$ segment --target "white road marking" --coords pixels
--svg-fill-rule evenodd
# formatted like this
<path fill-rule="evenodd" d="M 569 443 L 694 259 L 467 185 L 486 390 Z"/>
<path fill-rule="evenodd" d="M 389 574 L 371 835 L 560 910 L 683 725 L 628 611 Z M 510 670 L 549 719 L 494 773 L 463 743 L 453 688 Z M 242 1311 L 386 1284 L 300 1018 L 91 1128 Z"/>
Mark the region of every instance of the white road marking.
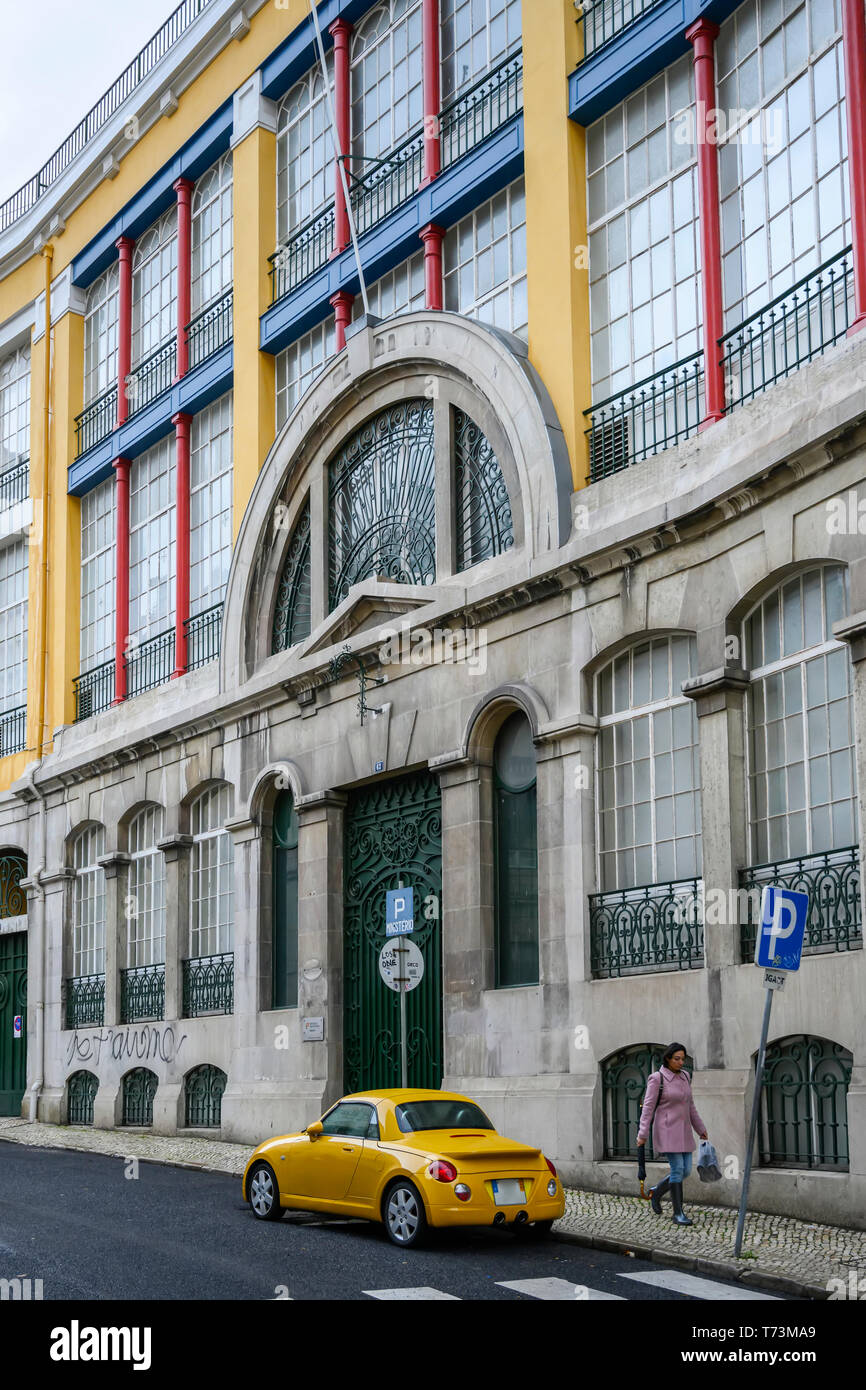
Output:
<path fill-rule="evenodd" d="M 743 1286 L 730 1286 L 722 1284 L 681 1271 L 673 1270 L 661 1270 L 649 1272 L 621 1274 L 617 1276 L 706 1300 L 745 1301 L 779 1301 L 776 1296 Z"/>
<path fill-rule="evenodd" d="M 541 1277 L 510 1281 L 497 1281 L 498 1286 L 511 1289 L 537 1299 L 552 1301 L 624 1301 L 623 1296 L 609 1293 L 557 1277 Z"/>
<path fill-rule="evenodd" d="M 428 1286 L 418 1286 L 414 1287 L 387 1289 L 374 1291 L 366 1290 L 361 1292 L 372 1298 L 379 1300 L 402 1301 L 461 1301 L 458 1297 Z"/>

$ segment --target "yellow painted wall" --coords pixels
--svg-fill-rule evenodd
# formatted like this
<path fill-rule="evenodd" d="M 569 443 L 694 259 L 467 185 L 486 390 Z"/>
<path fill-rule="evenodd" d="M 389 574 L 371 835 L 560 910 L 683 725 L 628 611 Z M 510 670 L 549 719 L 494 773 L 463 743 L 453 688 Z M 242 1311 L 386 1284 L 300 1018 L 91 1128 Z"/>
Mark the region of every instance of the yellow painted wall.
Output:
<path fill-rule="evenodd" d="M 74 720 L 73 678 L 80 670 L 80 592 L 81 568 L 80 500 L 67 494 L 68 468 L 74 460 L 76 448 L 74 419 L 83 407 L 84 355 L 84 320 L 80 314 L 66 313 L 54 327 L 54 368 L 52 374 L 52 420 L 49 482 L 50 502 L 48 600 L 48 652 L 46 710 L 47 737 L 52 739 L 54 728 Z"/>
<path fill-rule="evenodd" d="M 527 202 L 527 253 L 530 357 L 549 391 L 563 428 L 570 456 L 575 487 L 585 486 L 588 461 L 583 412 L 590 404 L 589 309 L 584 131 L 567 116 L 567 76 L 577 64 L 579 35 L 574 8 L 560 0 L 533 0 L 523 5 L 524 43 L 525 170 Z"/>

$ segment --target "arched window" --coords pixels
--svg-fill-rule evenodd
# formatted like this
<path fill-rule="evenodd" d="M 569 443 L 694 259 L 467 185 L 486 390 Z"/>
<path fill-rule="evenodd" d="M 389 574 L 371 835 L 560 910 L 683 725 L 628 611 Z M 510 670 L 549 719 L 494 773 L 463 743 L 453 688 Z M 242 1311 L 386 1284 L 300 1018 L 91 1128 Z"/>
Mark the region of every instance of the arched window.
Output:
<path fill-rule="evenodd" d="M 157 844 L 164 834 L 164 813 L 161 807 L 149 806 L 139 811 L 130 823 L 129 832 L 130 869 L 129 873 L 128 934 L 127 963 L 130 968 L 165 963 L 165 859 Z"/>
<path fill-rule="evenodd" d="M 92 1125 L 94 1118 L 94 1103 L 99 1084 L 98 1079 L 92 1072 L 81 1070 L 72 1074 L 67 1080 L 67 1125 Z"/>
<path fill-rule="evenodd" d="M 640 1107 L 649 1076 L 661 1066 L 665 1044 L 647 1044 L 635 1045 L 622 1049 L 605 1060 L 601 1065 L 603 1098 L 603 1135 L 605 1159 L 637 1158 L 637 1138 L 640 1121 Z M 650 1132 L 646 1147 L 646 1157 L 650 1160 L 657 1158 L 652 1149 L 652 1135 Z M 685 1069 L 690 1076 L 694 1066 L 691 1056 L 686 1055 Z"/>
<path fill-rule="evenodd" d="M 126 1126 L 149 1127 L 153 1122 L 153 1102 L 158 1086 L 158 1076 L 147 1068 L 136 1068 L 127 1073 L 122 1080 L 122 1124 Z"/>
<path fill-rule="evenodd" d="M 505 721 L 497 737 L 494 748 L 495 921 L 495 975 L 497 988 L 537 983 L 539 977 L 536 757 L 529 723 L 523 712 L 516 712 Z"/>
<path fill-rule="evenodd" d="M 222 296 L 232 285 L 233 229 L 232 196 L 232 154 L 228 152 L 196 181 L 192 199 L 191 250 L 191 313 L 195 315 Z"/>
<path fill-rule="evenodd" d="M 84 329 L 85 333 L 85 404 L 88 404 L 117 383 L 117 349 L 118 341 L 119 269 L 117 260 L 87 288 L 86 296 Z"/>
<path fill-rule="evenodd" d="M 191 808 L 192 851 L 191 888 L 190 957 L 194 959 L 228 953 L 233 950 L 233 885 L 234 861 L 232 836 L 223 828 L 231 812 L 231 789 L 227 786 L 218 786 L 205 792 L 194 801 Z"/>
<path fill-rule="evenodd" d="M 696 642 L 689 636 L 673 636 L 643 642 L 620 654 L 600 671 L 595 685 L 600 726 L 597 767 L 599 882 L 603 892 L 693 879 L 701 875 L 700 781 L 697 722 L 694 703 L 681 695 L 681 684 L 696 672 Z"/>
<path fill-rule="evenodd" d="M 375 167 L 365 162 L 383 158 L 420 127 L 423 117 L 422 0 L 387 0 L 367 15 L 354 32 L 352 50 L 352 153 L 359 162 L 355 172 L 362 174 Z"/>
<path fill-rule="evenodd" d="M 0 360 L 0 470 L 30 453 L 30 377 L 31 361 L 30 346 L 25 346 Z"/>
<path fill-rule="evenodd" d="M 442 100 L 445 105 L 490 70 L 520 48 L 522 33 L 521 0 L 441 0 Z"/>
<path fill-rule="evenodd" d="M 187 1127 L 219 1128 L 221 1123 L 221 1100 L 227 1084 L 227 1075 L 217 1067 L 207 1064 L 196 1068 L 187 1074 L 184 1085 L 185 1103 L 185 1123 Z"/>
<path fill-rule="evenodd" d="M 105 854 L 105 832 L 103 826 L 95 825 L 84 829 L 76 837 L 73 848 L 73 865 L 75 872 L 73 899 L 73 975 L 77 977 L 103 974 L 105 967 L 105 917 L 106 907 L 104 871 L 97 861 Z"/>
<path fill-rule="evenodd" d="M 800 1035 L 777 1040 L 767 1048 L 764 1068 L 759 1146 L 762 1165 L 847 1171 L 849 1166 L 847 1099 L 853 1064 L 852 1052 L 823 1038 Z"/>
<path fill-rule="evenodd" d="M 333 194 L 333 155 L 328 123 L 327 98 L 320 67 L 317 63 L 280 101 L 277 113 L 277 241 L 282 243 L 326 206 Z M 333 52 L 327 55 L 328 80 L 333 91 Z"/>
<path fill-rule="evenodd" d="M 283 566 L 274 617 L 272 650 L 276 652 L 286 650 L 310 635 L 311 625 L 310 508 L 308 499 L 298 519 Z"/>
<path fill-rule="evenodd" d="M 514 539 L 511 505 L 500 464 L 488 440 L 476 424 L 463 411 L 453 410 L 457 571 L 463 571 L 512 547 Z"/>
<path fill-rule="evenodd" d="M 172 207 L 137 241 L 133 254 L 132 300 L 132 365 L 136 366 L 177 333 L 177 222 L 176 207 Z"/>
<path fill-rule="evenodd" d="M 278 797 L 274 808 L 273 823 L 274 844 L 272 881 L 273 887 L 272 994 L 273 1009 L 296 1007 L 298 1002 L 298 819 L 291 793 L 283 791 Z"/>

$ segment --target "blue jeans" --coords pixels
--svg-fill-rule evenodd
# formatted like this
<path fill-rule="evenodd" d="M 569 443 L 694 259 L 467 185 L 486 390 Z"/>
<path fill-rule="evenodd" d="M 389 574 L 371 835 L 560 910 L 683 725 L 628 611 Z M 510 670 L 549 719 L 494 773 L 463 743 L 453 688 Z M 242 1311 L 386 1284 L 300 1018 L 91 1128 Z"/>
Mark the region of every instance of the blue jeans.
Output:
<path fill-rule="evenodd" d="M 692 1152 L 684 1153 L 669 1153 L 665 1155 L 670 1167 L 669 1179 L 671 1183 L 682 1183 L 684 1178 L 688 1177 L 692 1169 Z"/>

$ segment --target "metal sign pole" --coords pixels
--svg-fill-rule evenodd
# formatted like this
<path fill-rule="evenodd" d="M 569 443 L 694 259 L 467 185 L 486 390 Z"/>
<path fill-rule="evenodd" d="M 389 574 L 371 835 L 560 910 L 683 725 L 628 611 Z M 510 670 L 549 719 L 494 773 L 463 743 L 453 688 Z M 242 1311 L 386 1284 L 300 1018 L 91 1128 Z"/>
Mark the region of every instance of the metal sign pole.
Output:
<path fill-rule="evenodd" d="M 768 1036 L 773 994 L 773 989 L 767 989 L 760 1042 L 756 1066 L 756 1077 L 743 1182 L 735 1241 L 735 1257 L 739 1259 L 742 1245 L 754 1146 L 756 1138 L 763 1078 L 764 1063 Z"/>
<path fill-rule="evenodd" d="M 405 981 L 401 981 L 400 1000 L 401 1044 L 401 1085 L 405 1090 L 408 1086 L 407 1026 L 406 1015 L 407 1014 Z"/>

